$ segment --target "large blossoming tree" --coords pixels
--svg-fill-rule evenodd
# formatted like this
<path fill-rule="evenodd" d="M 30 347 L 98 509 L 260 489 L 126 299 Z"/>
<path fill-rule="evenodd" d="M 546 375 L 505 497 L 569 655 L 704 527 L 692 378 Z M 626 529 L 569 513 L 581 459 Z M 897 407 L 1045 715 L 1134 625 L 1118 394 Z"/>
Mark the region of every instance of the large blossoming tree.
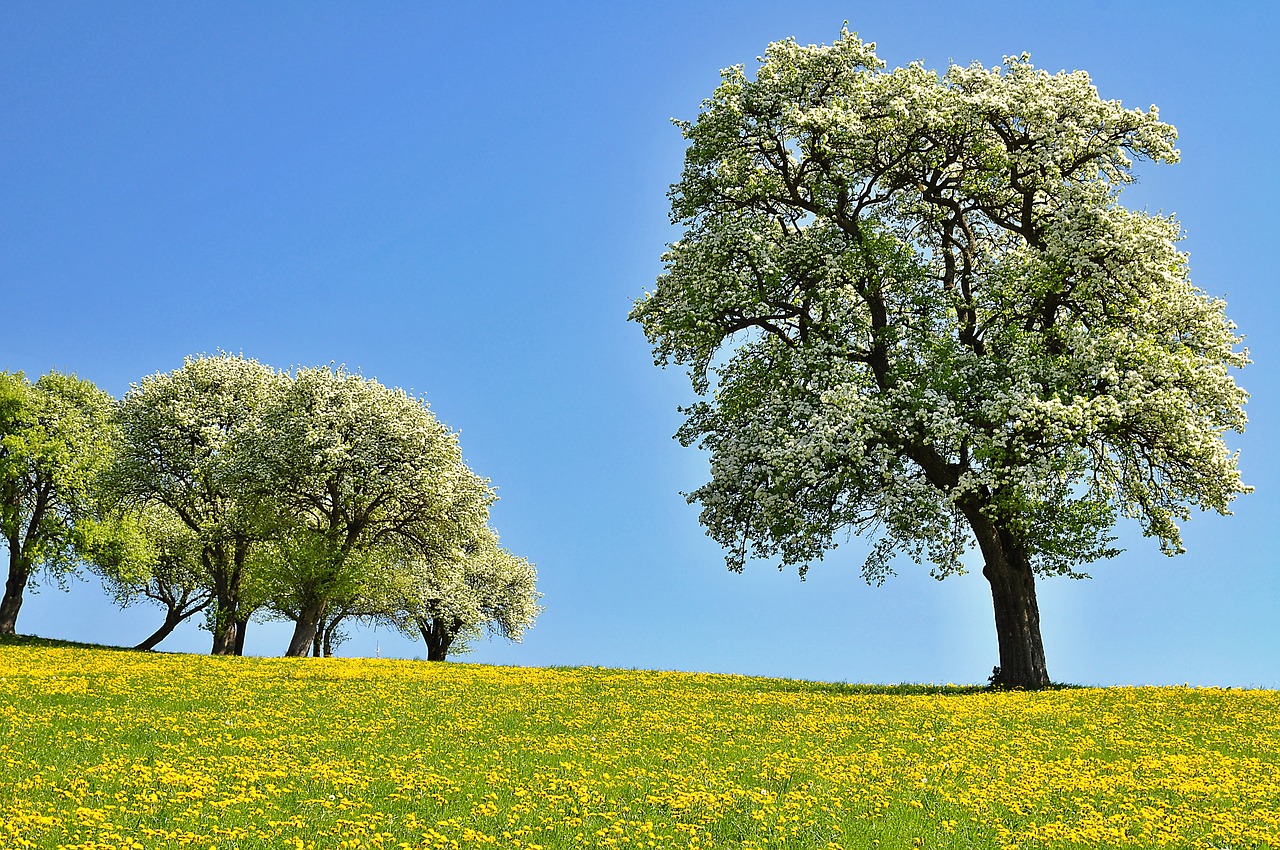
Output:
<path fill-rule="evenodd" d="M 1119 516 L 1134 518 L 1170 554 L 1181 551 L 1178 523 L 1195 507 L 1225 513 L 1236 494 L 1247 492 L 1223 433 L 1243 430 L 1245 397 L 1231 371 L 1249 362 L 1222 303 L 1191 284 L 1174 219 L 1124 208 L 1119 201 L 1136 159 L 1176 162 L 1175 129 L 1149 111 L 1102 99 L 1084 72 L 1048 74 L 1023 55 L 995 68 L 952 66 L 942 75 L 916 64 L 886 72 L 872 45 L 845 31 L 830 47 L 772 43 L 754 79 L 730 67 L 694 122 L 680 124 L 688 143 L 683 177 L 671 190 L 672 217 L 685 231 L 665 256 L 665 272 L 632 312 L 653 345 L 657 364 L 685 364 L 699 395 L 678 436 L 710 453 L 711 480 L 692 493 L 710 535 L 729 548 L 729 567 L 740 571 L 748 557 L 774 558 L 805 570 L 842 532 L 869 533 L 875 540 L 863 574 L 878 583 L 898 553 L 931 563 L 937 577 L 964 572 L 964 551 L 976 543 L 993 596 L 999 650 L 998 685 L 1037 688 L 1049 684 L 1034 586 L 1037 576 L 1079 575 L 1082 564 L 1116 554 L 1110 531 Z"/>

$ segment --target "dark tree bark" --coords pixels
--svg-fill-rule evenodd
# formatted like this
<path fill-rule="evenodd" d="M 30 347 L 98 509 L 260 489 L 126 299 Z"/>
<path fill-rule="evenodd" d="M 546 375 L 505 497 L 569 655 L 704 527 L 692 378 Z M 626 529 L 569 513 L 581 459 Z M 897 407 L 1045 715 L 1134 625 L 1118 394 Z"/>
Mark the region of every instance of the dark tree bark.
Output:
<path fill-rule="evenodd" d="M 215 613 L 213 640 L 211 655 L 235 655 L 236 634 L 234 614 L 220 607 Z"/>
<path fill-rule="evenodd" d="M 993 686 L 1033 690 L 1045 688 L 1050 684 L 1044 652 L 1035 586 L 1035 576 L 1025 549 L 1007 532 L 978 511 L 965 510 L 985 560 L 983 572 L 992 590 L 1000 663 L 991 679 Z"/>
<path fill-rule="evenodd" d="M 320 617 L 317 624 L 315 634 L 312 640 L 312 648 L 311 653 L 313 657 L 332 657 L 332 642 L 333 636 L 339 624 L 345 617 L 343 613 L 332 616 L 327 614 Z"/>
<path fill-rule="evenodd" d="M 326 599 L 313 599 L 304 604 L 295 623 L 295 629 L 285 654 L 286 657 L 306 657 L 313 647 L 327 603 Z"/>
<path fill-rule="evenodd" d="M 213 625 L 213 638 L 212 655 L 235 655 L 237 648 L 237 624 L 242 616 L 240 609 L 240 586 L 244 562 L 248 551 L 248 540 L 238 537 L 234 543 L 231 560 L 228 564 L 225 545 L 220 542 L 207 547 L 202 554 L 206 569 L 213 578 L 215 613 Z"/>
<path fill-rule="evenodd" d="M 993 569 L 991 565 L 984 566 L 983 572 L 991 585 L 999 649 L 1000 665 L 992 678 L 992 684 L 999 687 L 1041 689 L 1050 685 L 1043 647 L 1035 587 L 1035 576 L 1024 558 L 1020 563 L 1007 563 Z"/>
<path fill-rule="evenodd" d="M 340 613 L 322 621 L 318 630 L 318 637 L 322 638 L 321 644 L 323 657 L 329 658 L 333 656 L 334 637 L 340 624 L 348 615 L 345 613 Z"/>
<path fill-rule="evenodd" d="M 237 656 L 243 656 L 248 623 L 250 616 L 241 608 L 237 613 L 237 618 L 235 621 L 235 631 L 234 654 Z"/>
<path fill-rule="evenodd" d="M 167 637 L 185 618 L 175 609 L 170 608 L 166 612 L 164 621 L 160 627 L 148 637 L 133 648 L 139 651 L 148 651 L 152 649 Z"/>
<path fill-rule="evenodd" d="M 19 525 L 15 519 L 12 527 L 7 528 L 6 540 L 9 553 L 9 570 L 3 597 L 0 601 L 0 635 L 13 636 L 16 632 L 16 620 L 24 599 L 24 593 L 32 571 L 31 545 L 39 536 L 40 525 L 52 497 L 52 482 L 46 482 L 39 486 L 33 511 L 27 521 L 27 527 L 25 535 L 15 527 Z M 14 500 L 14 504 L 5 506 L 6 514 L 15 507 L 19 496 L 10 490 L 5 496 Z"/>
<path fill-rule="evenodd" d="M 164 605 L 166 609 L 164 622 L 154 633 L 133 648 L 139 651 L 149 651 L 162 641 L 182 622 L 205 609 L 212 603 L 212 594 L 207 591 L 194 591 L 188 588 L 179 590 L 162 581 L 149 584 L 143 592 L 145 596 Z"/>
<path fill-rule="evenodd" d="M 427 661 L 447 661 L 448 650 L 453 640 L 453 634 L 438 620 L 417 620 L 421 633 L 427 646 Z"/>
<path fill-rule="evenodd" d="M 23 561 L 21 547 L 12 540 L 8 540 L 10 554 L 8 575 L 3 597 L 0 601 L 0 635 L 11 636 L 15 634 L 17 617 L 23 602 L 23 595 L 30 576 L 30 565 Z"/>

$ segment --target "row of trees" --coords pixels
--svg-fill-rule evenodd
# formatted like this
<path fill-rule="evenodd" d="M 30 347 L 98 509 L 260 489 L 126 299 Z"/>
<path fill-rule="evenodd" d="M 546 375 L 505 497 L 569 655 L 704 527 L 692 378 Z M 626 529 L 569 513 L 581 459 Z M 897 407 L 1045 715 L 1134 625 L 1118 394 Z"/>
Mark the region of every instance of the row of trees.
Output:
<path fill-rule="evenodd" d="M 9 575 L 0 609 L 0 634 L 13 634 L 25 589 L 43 575 L 60 581 L 83 564 L 99 575 L 121 605 L 146 600 L 165 608 L 164 622 L 138 648 L 153 648 L 187 618 L 204 612 L 214 654 L 241 654 L 250 617 L 285 619 L 295 624 L 286 655 L 328 654 L 351 618 L 379 621 L 426 641 L 429 659 L 442 660 L 487 630 L 517 641 L 539 613 L 533 565 L 503 549 L 488 522 L 494 491 L 463 463 L 456 436 L 435 418 L 424 401 L 342 369 L 316 368 L 282 372 L 238 355 L 189 358 L 181 369 L 144 378 L 118 402 L 85 380 L 51 372 L 32 384 L 20 373 L 0 373 L 0 521 L 9 554 Z"/>

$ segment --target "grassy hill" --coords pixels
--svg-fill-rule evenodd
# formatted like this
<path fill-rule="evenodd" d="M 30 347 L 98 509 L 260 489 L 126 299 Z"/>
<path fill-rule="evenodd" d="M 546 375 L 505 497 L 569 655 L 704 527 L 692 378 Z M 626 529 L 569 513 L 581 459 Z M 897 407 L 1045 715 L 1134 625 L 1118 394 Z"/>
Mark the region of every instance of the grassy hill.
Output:
<path fill-rule="evenodd" d="M 0 846 L 18 848 L 321 848 L 874 847 L 1277 847 L 1280 826 L 1280 692 L 1171 688 L 1075 689 L 1036 693 L 991 692 L 972 688 L 859 687 L 729 676 L 592 669 L 530 669 L 380 660 L 249 659 L 136 653 L 32 642 L 0 646 Z"/>

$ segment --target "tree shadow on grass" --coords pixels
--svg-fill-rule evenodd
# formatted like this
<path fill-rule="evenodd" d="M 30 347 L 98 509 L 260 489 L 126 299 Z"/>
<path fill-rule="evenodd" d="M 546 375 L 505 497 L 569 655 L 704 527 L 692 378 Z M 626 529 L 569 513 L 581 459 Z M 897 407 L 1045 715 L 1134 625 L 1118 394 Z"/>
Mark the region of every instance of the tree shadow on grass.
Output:
<path fill-rule="evenodd" d="M 72 648 L 134 652 L 132 648 L 39 637 L 32 635 L 0 635 L 0 647 L 12 647 Z"/>

